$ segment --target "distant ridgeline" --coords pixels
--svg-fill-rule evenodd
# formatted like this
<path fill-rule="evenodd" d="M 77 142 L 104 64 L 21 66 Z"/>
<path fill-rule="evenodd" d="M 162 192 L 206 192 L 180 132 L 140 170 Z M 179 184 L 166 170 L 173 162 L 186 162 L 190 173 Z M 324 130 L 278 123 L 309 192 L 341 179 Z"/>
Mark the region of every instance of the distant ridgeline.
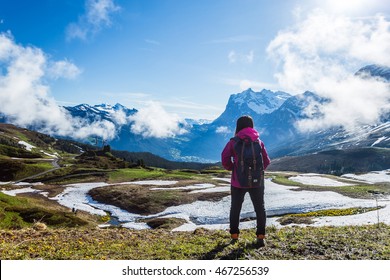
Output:
<path fill-rule="evenodd" d="M 352 148 L 354 149 L 324 151 L 313 154 L 298 156 L 290 156 L 274 159 L 268 169 L 270 171 L 292 171 L 310 173 L 318 173 L 340 175 L 348 173 L 362 173 L 370 171 L 385 170 L 390 169 L 390 149 L 384 148 Z"/>

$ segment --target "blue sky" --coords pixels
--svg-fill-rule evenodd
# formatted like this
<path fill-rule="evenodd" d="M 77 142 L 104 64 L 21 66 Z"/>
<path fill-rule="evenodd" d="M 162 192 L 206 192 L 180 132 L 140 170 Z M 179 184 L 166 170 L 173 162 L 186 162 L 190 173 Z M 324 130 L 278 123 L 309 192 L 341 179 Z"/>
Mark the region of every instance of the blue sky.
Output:
<path fill-rule="evenodd" d="M 367 53 L 341 58 L 344 48 L 349 54 L 355 51 L 345 47 L 361 35 L 351 28 L 344 34 L 352 39 L 336 50 L 322 49 L 321 42 L 313 46 L 316 50 L 315 54 L 322 61 L 336 60 L 347 64 L 345 69 L 353 71 L 369 63 L 388 63 L 383 54 L 388 53 L 388 25 L 390 1 L 368 0 L 342 1 L 330 0 L 313 1 L 281 0 L 113 0 L 42 0 L 38 1 L 24 0 L 0 0 L 0 32 L 4 37 L 11 38 L 11 43 L 25 49 L 31 48 L 43 54 L 45 61 L 44 73 L 36 81 L 45 88 L 45 97 L 61 105 L 120 103 L 128 107 L 137 109 L 149 106 L 151 101 L 167 112 L 181 117 L 213 119 L 222 113 L 230 95 L 251 87 L 258 91 L 264 88 L 275 90 L 285 90 L 295 94 L 315 87 L 310 81 L 304 80 L 298 70 L 289 68 L 289 62 L 298 55 L 302 61 L 311 60 L 311 49 L 302 48 L 292 55 L 285 52 L 286 46 L 301 48 L 296 42 L 292 43 L 290 39 L 294 35 L 298 40 L 312 42 L 307 36 L 308 24 L 317 24 L 322 17 L 325 26 L 340 19 L 340 30 L 354 23 L 366 25 L 373 33 L 381 28 L 380 21 L 385 22 L 381 37 L 385 47 L 379 51 L 373 48 L 377 41 L 367 42 Z M 1 70 L 7 68 L 7 59 L 3 57 Z M 368 54 L 371 49 L 378 53 L 378 57 L 372 57 Z M 291 76 L 291 71 L 298 74 Z M 304 63 L 296 65 L 308 66 Z"/>

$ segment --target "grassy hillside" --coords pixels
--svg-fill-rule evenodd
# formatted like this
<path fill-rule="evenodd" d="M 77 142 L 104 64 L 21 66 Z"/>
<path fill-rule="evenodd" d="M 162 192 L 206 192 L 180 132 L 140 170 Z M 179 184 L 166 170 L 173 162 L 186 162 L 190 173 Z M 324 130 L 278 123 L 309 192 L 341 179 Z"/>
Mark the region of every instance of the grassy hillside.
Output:
<path fill-rule="evenodd" d="M 119 158 L 122 158 L 127 161 L 133 164 L 138 164 L 138 165 L 142 164 L 148 166 L 150 166 L 167 169 L 189 169 L 200 170 L 205 169 L 216 166 L 217 167 L 221 167 L 221 163 L 215 163 L 211 164 L 207 163 L 189 162 L 178 162 L 170 161 L 158 156 L 151 153 L 145 152 L 140 152 L 118 151 L 112 151 L 112 154 Z"/>
<path fill-rule="evenodd" d="M 21 128 L 8 124 L 0 124 L 0 181 L 16 181 L 22 179 L 56 168 L 58 163 L 58 158 L 62 157 L 65 158 L 73 156 L 56 147 L 59 141 L 47 135 Z"/>
<path fill-rule="evenodd" d="M 16 197 L 7 195 L 1 192 L 0 193 L 0 228 L 5 229 L 17 229 L 28 228 L 39 222 L 51 227 L 76 227 L 90 225 L 96 225 L 97 219 L 90 215 L 83 213 L 76 215 L 69 209 L 61 206 L 54 202 L 39 196 L 29 195 Z"/>

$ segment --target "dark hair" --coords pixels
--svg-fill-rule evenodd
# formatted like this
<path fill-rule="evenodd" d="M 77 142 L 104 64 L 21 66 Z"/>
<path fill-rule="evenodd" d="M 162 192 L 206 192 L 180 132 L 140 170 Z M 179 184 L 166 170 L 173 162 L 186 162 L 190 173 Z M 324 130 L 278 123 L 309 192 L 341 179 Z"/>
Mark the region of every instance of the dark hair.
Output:
<path fill-rule="evenodd" d="M 237 119 L 236 129 L 235 134 L 236 134 L 241 130 L 248 127 L 253 128 L 254 126 L 253 118 L 248 115 L 244 115 Z"/>

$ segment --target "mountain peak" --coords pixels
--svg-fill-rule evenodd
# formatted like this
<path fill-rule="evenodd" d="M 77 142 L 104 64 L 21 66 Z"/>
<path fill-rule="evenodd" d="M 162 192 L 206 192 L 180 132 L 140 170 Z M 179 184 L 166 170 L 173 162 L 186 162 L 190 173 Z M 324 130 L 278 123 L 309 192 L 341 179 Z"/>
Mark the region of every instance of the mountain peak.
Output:
<path fill-rule="evenodd" d="M 91 109 L 91 106 L 89 104 L 83 103 L 78 105 L 77 105 L 73 107 L 73 108 L 78 109 L 76 110 L 86 111 Z M 72 107 L 64 107 L 67 108 L 72 108 Z"/>
<path fill-rule="evenodd" d="M 119 103 L 117 103 L 112 107 L 115 109 L 128 109 L 126 107 Z"/>
<path fill-rule="evenodd" d="M 103 103 L 101 104 L 92 106 L 94 107 L 92 108 L 102 111 L 111 112 L 113 111 L 128 110 L 128 108 L 124 106 L 119 103 L 116 103 L 113 107 L 111 104 Z"/>
<path fill-rule="evenodd" d="M 92 107 L 98 108 L 111 109 L 112 107 L 112 105 L 105 103 L 100 103 L 102 104 L 95 105 Z"/>
<path fill-rule="evenodd" d="M 373 65 L 368 65 L 363 67 L 354 74 L 363 77 L 368 76 L 366 75 L 373 77 L 379 77 L 384 79 L 388 81 L 390 81 L 390 67 L 388 67 L 383 65 L 371 64 Z"/>
<path fill-rule="evenodd" d="M 252 88 L 248 88 L 248 89 L 242 92 L 241 94 L 250 93 L 254 92 Z"/>
<path fill-rule="evenodd" d="M 280 107 L 291 95 L 283 92 L 277 91 L 279 92 L 274 92 L 270 90 L 264 89 L 259 92 L 255 92 L 250 88 L 240 93 L 231 95 L 229 102 L 238 105 L 241 109 L 247 107 L 249 108 L 248 113 L 252 113 L 254 112 L 258 114 L 270 113 Z"/>
<path fill-rule="evenodd" d="M 260 92 L 256 92 L 249 88 L 241 93 L 233 94 L 231 95 L 225 110 L 213 123 L 217 125 L 220 123 L 224 123 L 228 120 L 236 119 L 242 115 L 250 115 L 255 118 L 261 115 L 269 114 L 278 109 L 287 99 L 291 97 L 288 93 L 280 92 L 281 91 L 274 92 L 270 90 L 264 89 Z"/>

